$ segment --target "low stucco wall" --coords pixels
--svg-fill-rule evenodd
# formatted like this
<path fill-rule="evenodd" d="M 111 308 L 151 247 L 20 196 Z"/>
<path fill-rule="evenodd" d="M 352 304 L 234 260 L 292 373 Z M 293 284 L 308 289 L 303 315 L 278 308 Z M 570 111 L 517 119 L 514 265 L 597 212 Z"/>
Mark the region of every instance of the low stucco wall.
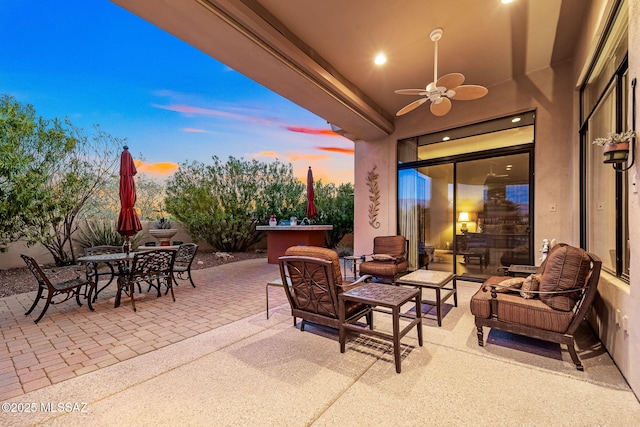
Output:
<path fill-rule="evenodd" d="M 20 268 L 25 266 L 24 262 L 19 255 L 24 254 L 28 255 L 36 259 L 40 264 L 47 265 L 53 264 L 53 258 L 49 252 L 40 244 L 28 248 L 24 241 L 18 241 L 9 246 L 8 252 L 0 253 L 0 269 Z M 143 245 L 147 242 L 152 242 L 157 241 L 148 232 L 149 228 L 154 226 L 155 221 L 141 221 L 143 228 L 140 232 L 141 238 L 138 245 Z M 175 241 L 193 242 L 193 240 L 180 223 L 173 222 L 173 228 L 178 229 L 178 233 L 171 239 Z M 212 246 L 205 242 L 196 242 L 199 246 L 201 250 L 213 250 Z M 76 256 L 80 256 L 83 253 L 82 248 L 76 247 Z"/>

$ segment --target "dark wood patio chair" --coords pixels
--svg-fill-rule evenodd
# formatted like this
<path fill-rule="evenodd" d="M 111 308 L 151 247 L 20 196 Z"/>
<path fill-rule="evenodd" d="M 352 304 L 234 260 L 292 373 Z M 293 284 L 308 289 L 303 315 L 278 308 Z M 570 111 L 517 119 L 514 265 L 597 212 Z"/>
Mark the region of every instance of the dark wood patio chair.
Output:
<path fill-rule="evenodd" d="M 280 271 L 282 282 L 286 284 L 284 288 L 291 307 L 294 325 L 298 317 L 302 319 L 299 330 L 304 331 L 305 323 L 314 323 L 339 330 L 340 323 L 338 308 L 338 297 L 340 293 L 354 288 L 371 280 L 372 276 L 361 276 L 356 282 L 343 281 L 340 267 L 339 258 L 336 252 L 330 249 L 312 246 L 295 246 L 287 249 L 284 256 L 279 258 Z M 368 325 L 372 328 L 372 319 L 371 312 L 366 305 L 349 301 L 345 305 L 347 319 L 355 320 L 365 317 Z"/>
<path fill-rule="evenodd" d="M 196 287 L 193 281 L 191 273 L 191 267 L 199 245 L 192 243 L 180 244 L 176 252 L 176 256 L 173 268 L 173 279 L 177 286 L 178 283 L 176 277 L 182 280 L 189 280 L 194 288 Z"/>
<path fill-rule="evenodd" d="M 34 302 L 25 315 L 29 315 L 34 310 L 40 299 L 46 299 L 45 305 L 41 313 L 35 321 L 36 325 L 42 318 L 51 304 L 56 304 L 61 303 L 75 296 L 77 304 L 81 307 L 80 296 L 86 295 L 89 309 L 94 312 L 91 301 L 93 292 L 95 288 L 95 282 L 78 277 L 74 279 L 63 281 L 59 283 L 52 283 L 34 258 L 22 254 L 21 256 L 38 282 L 38 291 Z M 58 295 L 65 295 L 64 299 L 57 301 L 52 300 Z M 46 291 L 46 296 L 42 294 Z"/>
<path fill-rule="evenodd" d="M 117 283 L 118 287 L 115 299 L 115 308 L 120 305 L 123 290 L 131 299 L 132 307 L 134 311 L 136 311 L 134 295 L 134 288 L 136 284 L 140 285 L 141 282 L 145 282 L 156 288 L 158 297 L 161 295 L 160 288 L 162 281 L 166 284 L 168 291 L 170 291 L 173 300 L 175 303 L 175 297 L 172 284 L 173 280 L 172 271 L 177 251 L 168 249 L 159 249 L 146 252 L 139 252 L 135 254 L 129 273 L 123 276 L 118 277 Z"/>

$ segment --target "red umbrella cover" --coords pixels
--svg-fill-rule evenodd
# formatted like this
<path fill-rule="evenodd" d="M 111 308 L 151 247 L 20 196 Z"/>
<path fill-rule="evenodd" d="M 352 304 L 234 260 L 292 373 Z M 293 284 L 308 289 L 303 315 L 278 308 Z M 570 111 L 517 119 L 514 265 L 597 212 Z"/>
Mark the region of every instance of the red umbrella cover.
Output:
<path fill-rule="evenodd" d="M 136 193 L 134 176 L 137 172 L 133 159 L 126 146 L 125 146 L 121 156 L 120 173 L 120 185 L 119 189 L 121 208 L 117 224 L 117 231 L 122 235 L 127 237 L 135 235 L 139 231 L 143 229 L 134 207 L 136 200 Z"/>
<path fill-rule="evenodd" d="M 311 218 L 317 216 L 317 210 L 314 201 L 314 185 L 313 174 L 310 166 L 308 170 L 307 181 L 307 203 L 306 207 L 305 212 L 306 217 Z"/>

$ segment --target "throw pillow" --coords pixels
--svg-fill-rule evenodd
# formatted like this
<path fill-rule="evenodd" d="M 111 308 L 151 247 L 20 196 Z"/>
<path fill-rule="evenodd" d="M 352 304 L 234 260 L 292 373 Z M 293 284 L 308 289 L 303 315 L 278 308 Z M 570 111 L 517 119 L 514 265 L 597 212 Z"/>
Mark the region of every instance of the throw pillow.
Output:
<path fill-rule="evenodd" d="M 496 288 L 496 292 L 508 292 L 515 291 L 519 290 L 522 286 L 526 278 L 520 277 L 515 277 L 504 280 L 497 285 L 500 286 Z"/>
<path fill-rule="evenodd" d="M 539 286 L 541 275 L 537 274 L 532 274 L 527 277 L 524 281 L 522 285 L 520 294 L 522 298 L 529 299 L 535 298 L 536 294 L 529 292 L 525 291 L 539 291 Z"/>
<path fill-rule="evenodd" d="M 383 261 L 381 262 L 388 261 L 393 261 L 394 259 L 395 258 L 390 255 L 386 254 L 374 254 L 373 253 L 372 258 L 374 261 Z"/>

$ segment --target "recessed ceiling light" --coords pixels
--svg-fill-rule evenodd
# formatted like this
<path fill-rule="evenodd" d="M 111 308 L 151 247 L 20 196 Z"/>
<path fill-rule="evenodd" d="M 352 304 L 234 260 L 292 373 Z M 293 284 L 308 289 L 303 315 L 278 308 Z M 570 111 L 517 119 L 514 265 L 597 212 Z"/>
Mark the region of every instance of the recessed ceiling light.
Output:
<path fill-rule="evenodd" d="M 383 53 L 379 53 L 375 58 L 374 62 L 375 62 L 376 65 L 382 65 L 386 63 L 387 59 L 387 58 Z"/>
<path fill-rule="evenodd" d="M 502 4 L 508 4 L 513 2 L 513 0 L 501 0 Z"/>
<path fill-rule="evenodd" d="M 450 137 L 446 136 L 442 138 L 442 141 L 446 141 L 450 140 Z"/>
<path fill-rule="evenodd" d="M 516 123 L 522 120 L 521 119 L 520 117 L 516 117 L 512 119 L 513 124 L 514 123 Z"/>

